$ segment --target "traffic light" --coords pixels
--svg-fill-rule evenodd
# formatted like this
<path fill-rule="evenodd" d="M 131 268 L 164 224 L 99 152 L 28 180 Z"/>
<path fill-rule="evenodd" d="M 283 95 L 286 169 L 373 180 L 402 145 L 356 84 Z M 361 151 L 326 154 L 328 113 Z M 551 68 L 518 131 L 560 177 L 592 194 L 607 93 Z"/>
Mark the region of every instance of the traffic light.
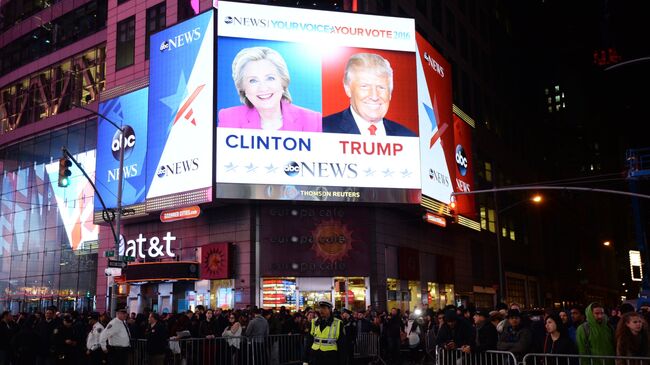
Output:
<path fill-rule="evenodd" d="M 59 160 L 59 168 L 58 187 L 66 187 L 69 185 L 70 181 L 71 172 L 69 168 L 72 166 L 72 163 L 68 157 L 64 157 Z"/>
<path fill-rule="evenodd" d="M 456 223 L 457 221 L 457 212 L 456 210 L 457 206 L 455 198 L 452 196 L 449 205 L 448 203 L 449 213 L 451 217 L 451 223 Z"/>

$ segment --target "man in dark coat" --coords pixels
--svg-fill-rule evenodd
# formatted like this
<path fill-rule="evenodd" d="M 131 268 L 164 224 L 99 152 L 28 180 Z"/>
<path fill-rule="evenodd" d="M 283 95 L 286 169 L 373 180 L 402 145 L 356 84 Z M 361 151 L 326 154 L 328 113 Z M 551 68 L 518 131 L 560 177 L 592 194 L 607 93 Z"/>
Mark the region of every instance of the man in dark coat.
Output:
<path fill-rule="evenodd" d="M 168 341 L 169 335 L 167 328 L 160 320 L 158 313 L 152 312 L 149 316 L 148 321 L 149 325 L 146 332 L 148 363 L 151 365 L 164 365 L 165 355 L 169 347 Z"/>
<path fill-rule="evenodd" d="M 355 134 L 374 136 L 417 136 L 414 132 L 398 123 L 385 118 L 390 104 L 393 86 L 393 71 L 388 61 L 380 55 L 372 53 L 359 53 L 351 56 L 346 65 L 343 82 L 346 95 L 350 98 L 350 107 L 342 111 L 323 118 L 323 132 Z"/>

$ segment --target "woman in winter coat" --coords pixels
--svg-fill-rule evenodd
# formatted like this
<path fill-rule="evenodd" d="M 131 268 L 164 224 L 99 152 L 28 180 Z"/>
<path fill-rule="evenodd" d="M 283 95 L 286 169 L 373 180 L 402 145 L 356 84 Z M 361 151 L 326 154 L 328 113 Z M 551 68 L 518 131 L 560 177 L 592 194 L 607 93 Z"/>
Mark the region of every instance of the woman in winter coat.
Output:
<path fill-rule="evenodd" d="M 648 331 L 648 325 L 641 314 L 634 312 L 628 312 L 621 317 L 618 323 L 615 336 L 616 342 L 616 355 L 628 357 L 650 357 L 650 337 Z M 642 363 L 639 361 L 617 360 L 617 365 L 637 364 Z"/>

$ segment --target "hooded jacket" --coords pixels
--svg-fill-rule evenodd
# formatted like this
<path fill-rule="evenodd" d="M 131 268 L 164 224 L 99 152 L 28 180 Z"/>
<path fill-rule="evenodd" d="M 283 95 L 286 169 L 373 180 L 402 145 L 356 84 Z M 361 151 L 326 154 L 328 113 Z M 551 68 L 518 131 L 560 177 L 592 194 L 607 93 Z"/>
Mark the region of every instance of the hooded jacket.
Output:
<path fill-rule="evenodd" d="M 586 322 L 579 326 L 576 333 L 576 339 L 578 350 L 581 355 L 588 355 L 611 356 L 615 356 L 614 335 L 613 331 L 609 326 L 607 316 L 604 316 L 602 323 L 597 322 L 592 312 L 593 302 L 586 309 Z"/>

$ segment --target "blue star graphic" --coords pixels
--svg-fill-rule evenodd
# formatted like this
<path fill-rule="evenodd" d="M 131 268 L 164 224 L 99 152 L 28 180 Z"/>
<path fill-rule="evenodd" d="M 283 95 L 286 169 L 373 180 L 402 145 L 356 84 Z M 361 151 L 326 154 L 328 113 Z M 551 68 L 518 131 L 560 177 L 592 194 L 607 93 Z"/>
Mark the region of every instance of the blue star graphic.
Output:
<path fill-rule="evenodd" d="M 170 113 L 168 129 L 170 129 L 173 123 L 171 123 L 183 101 L 185 100 L 188 94 L 187 89 L 187 83 L 186 78 L 183 71 L 181 71 L 175 93 L 159 99 L 164 104 L 170 109 Z"/>

